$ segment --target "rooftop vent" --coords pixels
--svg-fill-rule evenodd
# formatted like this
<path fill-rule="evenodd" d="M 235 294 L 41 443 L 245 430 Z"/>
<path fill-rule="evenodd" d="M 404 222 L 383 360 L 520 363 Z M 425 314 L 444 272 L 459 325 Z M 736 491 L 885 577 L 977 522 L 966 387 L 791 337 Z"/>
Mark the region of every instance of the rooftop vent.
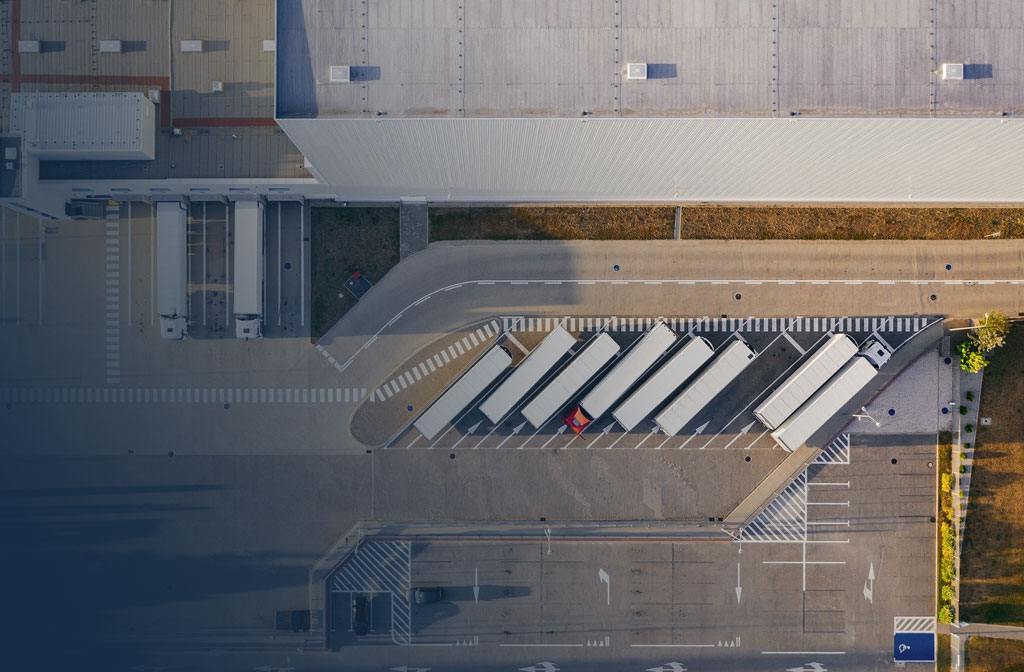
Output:
<path fill-rule="evenodd" d="M 941 70 L 943 80 L 964 80 L 964 64 L 960 63 L 943 63 Z"/>
<path fill-rule="evenodd" d="M 276 52 L 276 40 L 271 39 L 267 40 L 262 40 L 262 50 L 265 52 Z"/>
<path fill-rule="evenodd" d="M 203 52 L 204 50 L 203 40 L 181 40 L 180 44 L 181 52 Z"/>
<path fill-rule="evenodd" d="M 224 91 L 224 85 L 223 81 L 214 80 L 211 84 L 211 92 L 215 93 Z"/>
<path fill-rule="evenodd" d="M 122 52 L 122 42 L 119 40 L 101 40 L 99 43 L 99 53 L 118 53 Z"/>
<path fill-rule="evenodd" d="M 19 40 L 18 45 L 18 53 L 41 53 L 41 42 L 38 40 Z"/>
<path fill-rule="evenodd" d="M 647 63 L 627 63 L 627 80 L 647 80 Z"/>
<path fill-rule="evenodd" d="M 337 66 L 330 66 L 330 82 L 351 82 L 351 66 L 335 65 Z"/>

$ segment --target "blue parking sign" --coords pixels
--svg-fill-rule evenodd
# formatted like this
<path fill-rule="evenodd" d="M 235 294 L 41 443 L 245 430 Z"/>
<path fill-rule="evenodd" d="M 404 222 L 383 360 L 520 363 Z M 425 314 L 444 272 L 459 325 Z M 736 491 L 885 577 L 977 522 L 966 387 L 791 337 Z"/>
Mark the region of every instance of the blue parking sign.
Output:
<path fill-rule="evenodd" d="M 918 632 L 910 633 L 894 633 L 894 660 L 898 662 L 935 662 L 935 633 L 922 633 Z"/>

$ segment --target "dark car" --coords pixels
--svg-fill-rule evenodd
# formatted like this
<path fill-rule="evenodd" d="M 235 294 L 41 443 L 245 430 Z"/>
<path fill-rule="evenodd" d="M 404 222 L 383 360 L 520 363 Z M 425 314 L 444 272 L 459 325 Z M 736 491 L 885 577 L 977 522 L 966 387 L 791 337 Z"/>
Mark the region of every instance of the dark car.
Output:
<path fill-rule="evenodd" d="M 361 594 L 357 594 L 352 597 L 351 616 L 352 627 L 356 635 L 362 636 L 368 633 L 370 624 L 369 617 L 369 605 L 366 596 Z"/>
<path fill-rule="evenodd" d="M 410 593 L 410 602 L 417 604 L 423 604 L 441 601 L 445 595 L 441 588 L 415 588 Z"/>
<path fill-rule="evenodd" d="M 282 631 L 305 632 L 310 630 L 310 610 L 290 610 L 276 612 L 276 630 Z"/>

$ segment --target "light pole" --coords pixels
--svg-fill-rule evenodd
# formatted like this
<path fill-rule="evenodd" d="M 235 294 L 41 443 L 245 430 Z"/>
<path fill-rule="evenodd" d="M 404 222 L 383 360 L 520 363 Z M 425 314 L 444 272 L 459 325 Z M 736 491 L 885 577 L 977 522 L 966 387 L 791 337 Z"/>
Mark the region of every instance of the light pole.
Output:
<path fill-rule="evenodd" d="M 985 320 L 982 324 L 978 325 L 974 325 L 966 327 L 956 328 L 949 329 L 950 332 L 956 331 L 976 329 L 982 328 L 986 327 L 989 319 L 989 314 L 987 311 L 984 315 Z"/>
<path fill-rule="evenodd" d="M 880 423 L 876 420 L 867 412 L 866 408 L 862 406 L 860 414 L 856 413 L 852 414 L 852 417 L 858 419 L 858 420 L 865 419 L 872 421 L 876 427 L 881 427 Z"/>

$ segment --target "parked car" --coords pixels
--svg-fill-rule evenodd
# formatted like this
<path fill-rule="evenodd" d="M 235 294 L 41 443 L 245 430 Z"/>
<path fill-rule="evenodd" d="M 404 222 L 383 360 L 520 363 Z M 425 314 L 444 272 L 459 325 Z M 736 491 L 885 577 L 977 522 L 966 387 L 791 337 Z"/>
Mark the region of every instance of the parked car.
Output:
<path fill-rule="evenodd" d="M 355 633 L 360 636 L 367 634 L 370 626 L 369 611 L 369 605 L 367 597 L 362 594 L 356 594 L 352 596 L 351 611 L 351 619 L 352 627 Z"/>
<path fill-rule="evenodd" d="M 416 588 L 411 591 L 410 598 L 410 602 L 417 604 L 423 604 L 441 601 L 445 595 L 440 587 L 436 588 Z"/>

